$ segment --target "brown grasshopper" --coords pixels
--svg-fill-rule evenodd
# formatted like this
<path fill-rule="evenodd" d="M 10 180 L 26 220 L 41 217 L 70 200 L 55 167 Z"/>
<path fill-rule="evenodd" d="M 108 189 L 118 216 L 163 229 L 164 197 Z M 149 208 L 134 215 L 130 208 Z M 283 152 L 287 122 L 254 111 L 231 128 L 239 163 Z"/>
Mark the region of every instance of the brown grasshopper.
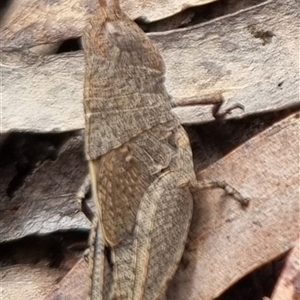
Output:
<path fill-rule="evenodd" d="M 96 214 L 90 240 L 90 272 L 91 278 L 90 299 L 139 300 L 160 300 L 165 298 L 166 289 L 176 270 L 182 257 L 193 212 L 193 202 L 192 189 L 199 188 L 221 187 L 241 201 L 246 201 L 238 192 L 223 182 L 197 182 L 194 170 L 192 155 L 189 139 L 179 120 L 171 111 L 171 98 L 165 89 L 165 67 L 162 57 L 144 32 L 122 12 L 118 1 L 99 0 L 100 8 L 91 19 L 84 33 L 83 41 L 85 60 L 84 106 L 86 127 L 85 136 L 86 155 L 89 161 L 93 197 L 96 209 Z"/>

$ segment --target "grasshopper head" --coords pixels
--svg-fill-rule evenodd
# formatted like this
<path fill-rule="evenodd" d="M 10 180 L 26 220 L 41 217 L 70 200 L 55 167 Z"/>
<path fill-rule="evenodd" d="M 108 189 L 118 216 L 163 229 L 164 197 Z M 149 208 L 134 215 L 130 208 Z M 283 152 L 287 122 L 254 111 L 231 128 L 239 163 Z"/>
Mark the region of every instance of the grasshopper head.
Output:
<path fill-rule="evenodd" d="M 135 22 L 134 22 L 125 14 L 121 10 L 116 0 L 113 5 L 103 4 L 104 0 L 100 0 L 100 9 L 92 16 L 83 36 L 83 46 L 86 56 L 94 58 L 94 63 L 97 59 L 112 63 L 120 66 L 133 65 L 145 67 L 154 70 L 165 72 L 164 63 L 159 53 L 154 46 L 151 41 Z"/>

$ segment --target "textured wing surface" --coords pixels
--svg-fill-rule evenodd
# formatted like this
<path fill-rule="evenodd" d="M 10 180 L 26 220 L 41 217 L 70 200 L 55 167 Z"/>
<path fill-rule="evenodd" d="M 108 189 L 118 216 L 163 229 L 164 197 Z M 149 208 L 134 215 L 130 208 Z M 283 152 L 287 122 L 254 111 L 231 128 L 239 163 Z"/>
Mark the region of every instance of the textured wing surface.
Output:
<path fill-rule="evenodd" d="M 110 152 L 99 159 L 92 162 L 96 178 L 96 204 L 101 212 L 101 220 L 105 242 L 108 246 L 113 246 L 117 244 L 131 232 L 134 226 L 137 211 L 139 206 L 140 200 L 151 181 L 150 175 L 147 171 L 146 165 L 143 168 L 143 163 L 139 161 L 131 155 L 130 150 L 126 145 Z"/>
<path fill-rule="evenodd" d="M 136 223 L 136 215 L 139 208 L 140 202 L 145 192 L 161 171 L 169 166 L 173 157 L 176 153 L 176 149 L 169 142 L 169 135 L 173 133 L 169 131 L 167 136 L 164 130 L 157 129 L 154 136 L 151 131 L 147 131 L 141 134 L 130 142 L 119 148 L 112 150 L 98 159 L 91 162 L 95 178 L 92 180 L 94 181 L 96 198 L 95 199 L 98 211 L 101 211 L 100 218 L 103 230 L 106 244 L 112 246 L 116 245 L 131 234 Z"/>

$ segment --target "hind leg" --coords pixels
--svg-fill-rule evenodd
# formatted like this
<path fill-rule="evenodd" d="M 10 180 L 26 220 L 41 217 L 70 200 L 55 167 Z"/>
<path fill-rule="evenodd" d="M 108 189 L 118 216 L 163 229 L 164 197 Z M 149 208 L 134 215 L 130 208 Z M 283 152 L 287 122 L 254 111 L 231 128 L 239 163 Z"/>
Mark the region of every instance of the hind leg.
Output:
<path fill-rule="evenodd" d="M 181 179 L 179 173 L 171 172 L 157 179 L 149 188 L 146 193 L 142 198 L 137 217 L 136 226 L 131 240 L 126 241 L 121 245 L 114 249 L 113 294 L 111 298 L 117 300 L 124 299 L 129 300 L 154 300 L 163 299 L 169 282 L 173 277 L 182 257 L 188 233 L 192 215 L 193 199 L 188 187 L 183 188 L 177 187 Z"/>

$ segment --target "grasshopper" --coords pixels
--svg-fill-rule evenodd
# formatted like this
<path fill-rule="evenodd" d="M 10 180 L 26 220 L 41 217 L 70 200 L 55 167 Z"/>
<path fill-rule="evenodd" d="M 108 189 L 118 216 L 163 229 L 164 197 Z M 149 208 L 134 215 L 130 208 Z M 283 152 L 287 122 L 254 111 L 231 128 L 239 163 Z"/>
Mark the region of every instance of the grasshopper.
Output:
<path fill-rule="evenodd" d="M 128 17 L 123 13 L 117 0 L 111 1 L 99 0 L 100 7 L 92 17 L 84 33 L 83 42 L 85 57 L 84 105 L 85 117 L 85 144 L 86 154 L 89 164 L 93 198 L 96 211 L 90 241 L 91 245 L 89 262 L 91 280 L 90 299 L 96 300 L 160 300 L 165 299 L 165 293 L 169 282 L 173 277 L 182 257 L 187 239 L 193 212 L 193 189 L 201 188 L 221 187 L 241 201 L 246 201 L 237 191 L 223 182 L 198 182 L 194 170 L 192 153 L 188 137 L 177 116 L 171 111 L 172 99 L 165 89 L 165 67 L 162 57 L 144 32 Z"/>

